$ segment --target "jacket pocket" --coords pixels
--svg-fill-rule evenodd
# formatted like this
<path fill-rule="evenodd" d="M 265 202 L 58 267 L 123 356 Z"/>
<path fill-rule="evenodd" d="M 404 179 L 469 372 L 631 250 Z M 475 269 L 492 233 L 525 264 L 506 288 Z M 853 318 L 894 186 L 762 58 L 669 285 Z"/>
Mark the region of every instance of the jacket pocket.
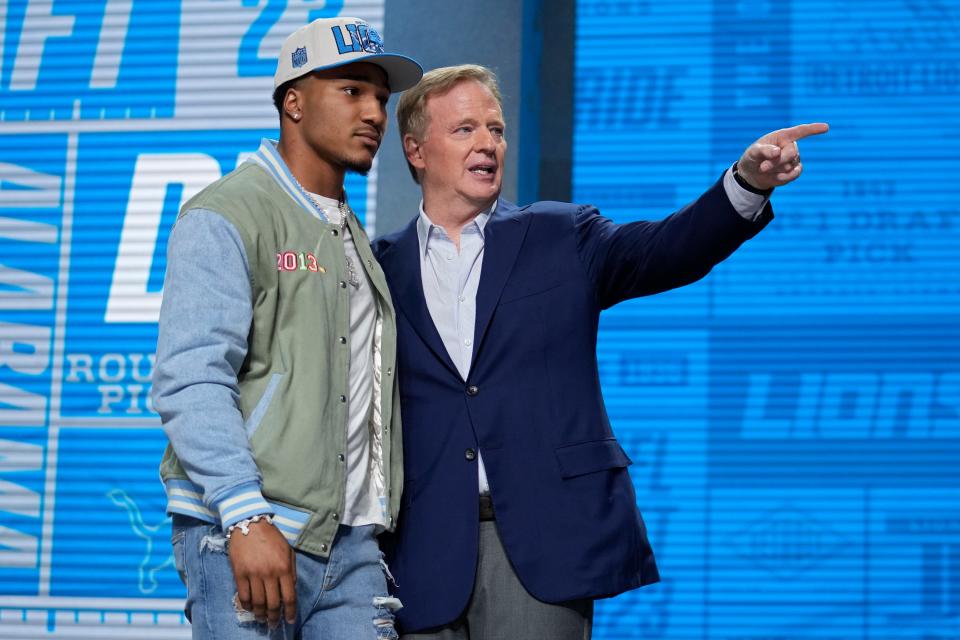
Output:
<path fill-rule="evenodd" d="M 503 293 L 498 304 L 505 304 L 517 300 L 545 293 L 568 283 L 561 281 L 556 281 L 548 283 L 544 283 L 540 281 L 528 282 L 512 283 L 505 286 Z"/>
<path fill-rule="evenodd" d="M 563 478 L 569 478 L 609 469 L 626 467 L 633 464 L 614 437 L 601 440 L 591 441 L 557 448 L 555 451 Z"/>
<path fill-rule="evenodd" d="M 271 376 L 261 397 L 244 423 L 244 428 L 248 438 L 252 438 L 260 425 L 264 416 L 269 408 L 271 401 L 283 376 L 281 373 L 274 373 Z"/>

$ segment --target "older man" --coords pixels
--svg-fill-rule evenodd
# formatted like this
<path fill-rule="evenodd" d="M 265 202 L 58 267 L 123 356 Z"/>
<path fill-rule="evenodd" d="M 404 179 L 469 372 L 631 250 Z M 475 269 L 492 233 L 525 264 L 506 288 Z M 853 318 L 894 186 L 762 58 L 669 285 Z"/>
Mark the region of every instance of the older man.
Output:
<path fill-rule="evenodd" d="M 398 309 L 398 354 L 404 429 L 406 483 L 398 528 L 387 549 L 403 608 L 397 616 L 404 637 L 443 640 L 582 640 L 590 636 L 593 600 L 657 581 L 658 573 L 626 468 L 631 463 L 613 436 L 603 404 L 595 355 L 599 313 L 620 301 L 677 287 L 697 280 L 765 226 L 773 215 L 767 200 L 773 188 L 794 181 L 802 172 L 796 140 L 828 130 L 825 124 L 801 125 L 762 136 L 702 197 L 662 221 L 614 224 L 592 207 L 544 201 L 521 208 L 499 199 L 506 143 L 500 93 L 493 73 L 482 67 L 470 65 L 433 70 L 399 100 L 398 119 L 407 162 L 424 195 L 419 215 L 403 230 L 374 243 Z"/>
<path fill-rule="evenodd" d="M 171 234 L 153 391 L 154 402 L 171 443 L 160 467 L 173 519 L 175 559 L 188 590 L 186 610 L 195 638 L 337 638 L 370 639 L 395 637 L 392 612 L 399 604 L 388 593 L 376 533 L 393 527 L 398 509 L 402 468 L 395 377 L 395 318 L 387 285 L 342 189 L 346 171 L 367 173 L 382 140 L 389 94 L 415 84 L 423 72 L 413 60 L 385 52 L 378 32 L 359 19 L 319 19 L 294 32 L 283 44 L 274 81 L 274 101 L 280 117 L 280 141 L 263 140 L 256 155 L 186 203 Z"/>

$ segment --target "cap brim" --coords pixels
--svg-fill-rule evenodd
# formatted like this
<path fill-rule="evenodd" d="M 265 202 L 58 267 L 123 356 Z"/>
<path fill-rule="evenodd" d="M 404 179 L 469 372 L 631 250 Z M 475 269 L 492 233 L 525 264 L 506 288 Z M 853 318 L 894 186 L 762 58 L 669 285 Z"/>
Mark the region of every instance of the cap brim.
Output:
<path fill-rule="evenodd" d="M 420 64 L 411 58 L 398 54 L 376 54 L 359 60 L 371 62 L 378 65 L 386 71 L 391 92 L 398 92 L 411 88 L 419 82 L 423 75 L 423 70 Z"/>
<path fill-rule="evenodd" d="M 416 61 L 408 57 L 398 54 L 384 53 L 352 58 L 339 64 L 319 66 L 303 72 L 302 76 L 312 72 L 335 68 L 358 62 L 366 62 L 374 64 L 382 68 L 386 73 L 391 93 L 402 91 L 411 88 L 419 82 L 423 75 L 423 69 Z"/>

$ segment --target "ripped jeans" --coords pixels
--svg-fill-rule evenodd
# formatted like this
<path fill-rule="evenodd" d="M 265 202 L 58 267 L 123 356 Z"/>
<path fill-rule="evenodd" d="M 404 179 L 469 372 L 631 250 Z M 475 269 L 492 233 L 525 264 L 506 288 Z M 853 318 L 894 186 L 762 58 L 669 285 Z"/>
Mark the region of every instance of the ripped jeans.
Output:
<path fill-rule="evenodd" d="M 275 628 L 256 622 L 252 613 L 239 609 L 235 603 L 236 587 L 225 544 L 226 540 L 219 526 L 176 514 L 173 520 L 173 543 L 176 566 L 187 588 L 186 615 L 191 622 L 193 640 L 314 640 L 318 639 L 393 640 L 397 638 L 393 623 L 393 611 L 399 608 L 399 601 L 389 596 L 386 581 L 386 571 L 372 525 L 358 527 L 340 526 L 328 559 L 301 552 L 296 552 L 297 574 L 297 622 L 292 626 L 283 621 Z"/>

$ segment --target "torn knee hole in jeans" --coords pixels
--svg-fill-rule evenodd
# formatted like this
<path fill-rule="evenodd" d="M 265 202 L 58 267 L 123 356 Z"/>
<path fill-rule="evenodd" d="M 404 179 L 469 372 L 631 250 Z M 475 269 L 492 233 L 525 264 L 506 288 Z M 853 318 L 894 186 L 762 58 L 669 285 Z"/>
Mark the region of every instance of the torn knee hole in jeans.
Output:
<path fill-rule="evenodd" d="M 385 554 L 381 551 L 379 561 L 381 568 L 385 575 L 386 580 L 395 587 L 399 587 L 386 562 L 385 558 Z"/>
<path fill-rule="evenodd" d="M 233 597 L 233 603 L 237 617 L 237 621 L 242 624 L 257 623 L 257 621 L 254 613 L 244 609 L 240 601 L 239 596 L 236 592 Z"/>
<path fill-rule="evenodd" d="M 199 549 L 201 553 L 206 550 L 209 550 L 215 552 L 224 553 L 228 552 L 226 548 L 227 540 L 224 535 L 211 534 L 203 537 L 200 542 Z"/>
<path fill-rule="evenodd" d="M 397 640 L 399 636 L 396 631 L 394 625 L 394 612 L 403 607 L 399 599 L 389 596 L 377 596 L 373 598 L 373 605 L 376 610 L 373 622 L 379 638 L 387 640 Z"/>
<path fill-rule="evenodd" d="M 247 625 L 252 625 L 263 626 L 268 624 L 264 622 L 258 621 L 254 613 L 243 608 L 239 598 L 239 594 L 235 593 L 232 600 L 236 615 L 238 624 L 246 626 Z M 278 621 L 277 623 L 267 626 L 268 629 L 273 630 L 277 628 L 282 624 Z"/>
<path fill-rule="evenodd" d="M 402 608 L 402 603 L 398 598 L 390 596 L 377 596 L 373 598 L 373 603 L 374 607 L 379 609 L 382 608 L 386 609 L 391 613 Z"/>

